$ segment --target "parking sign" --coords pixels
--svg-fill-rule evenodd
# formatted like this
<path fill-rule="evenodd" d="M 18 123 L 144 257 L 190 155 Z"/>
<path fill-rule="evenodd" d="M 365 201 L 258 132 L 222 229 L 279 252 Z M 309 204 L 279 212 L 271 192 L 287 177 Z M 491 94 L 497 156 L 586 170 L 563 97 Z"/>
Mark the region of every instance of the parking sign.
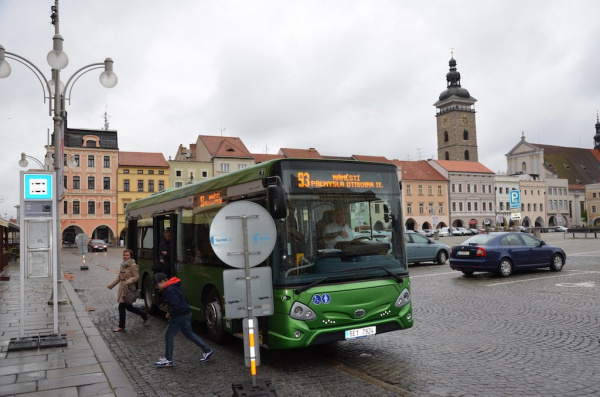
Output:
<path fill-rule="evenodd" d="M 521 207 L 520 196 L 520 191 L 518 190 L 514 190 L 510 191 L 510 208 L 519 208 Z"/>

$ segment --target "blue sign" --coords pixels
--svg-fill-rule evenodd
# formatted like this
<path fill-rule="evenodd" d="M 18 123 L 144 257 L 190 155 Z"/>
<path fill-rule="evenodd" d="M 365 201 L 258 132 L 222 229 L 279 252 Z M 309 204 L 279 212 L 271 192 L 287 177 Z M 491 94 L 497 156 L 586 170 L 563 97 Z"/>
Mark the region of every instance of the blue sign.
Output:
<path fill-rule="evenodd" d="M 321 302 L 321 296 L 317 294 L 312 296 L 312 301 L 315 305 L 319 305 Z"/>
<path fill-rule="evenodd" d="M 509 195 L 510 201 L 510 208 L 521 208 L 520 191 L 518 190 L 512 190 Z"/>
<path fill-rule="evenodd" d="M 316 305 L 318 305 L 322 303 L 324 304 L 328 304 L 331 302 L 331 298 L 329 294 L 326 293 L 322 295 L 315 294 L 312 298 L 312 302 Z"/>
<path fill-rule="evenodd" d="M 52 182 L 52 174 L 44 174 L 39 173 L 35 174 L 24 174 L 24 194 L 23 196 L 25 200 L 52 200 L 53 187 Z"/>

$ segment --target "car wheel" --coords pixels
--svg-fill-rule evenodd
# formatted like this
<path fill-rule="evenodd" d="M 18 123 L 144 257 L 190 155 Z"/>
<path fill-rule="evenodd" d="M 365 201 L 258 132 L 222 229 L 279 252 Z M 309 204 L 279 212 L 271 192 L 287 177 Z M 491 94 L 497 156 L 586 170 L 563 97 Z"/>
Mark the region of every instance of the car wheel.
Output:
<path fill-rule="evenodd" d="M 498 274 L 502 277 L 508 277 L 512 274 L 513 270 L 513 265 L 509 258 L 505 258 L 503 259 L 502 259 L 498 268 Z"/>
<path fill-rule="evenodd" d="M 463 270 L 462 273 L 466 276 L 472 276 L 474 273 L 474 271 L 468 270 Z"/>
<path fill-rule="evenodd" d="M 208 294 L 203 305 L 203 316 L 207 332 L 211 340 L 219 344 L 225 343 L 227 335 L 223 327 L 223 316 L 222 307 L 220 302 L 219 295 L 216 289 L 212 289 Z"/>
<path fill-rule="evenodd" d="M 564 261 L 561 255 L 559 254 L 555 254 L 552 258 L 550 269 L 552 271 L 561 271 L 563 267 L 564 263 Z"/>
<path fill-rule="evenodd" d="M 446 251 L 444 250 L 442 250 L 438 253 L 437 258 L 437 262 L 440 266 L 441 265 L 445 264 L 448 258 L 448 255 Z"/>

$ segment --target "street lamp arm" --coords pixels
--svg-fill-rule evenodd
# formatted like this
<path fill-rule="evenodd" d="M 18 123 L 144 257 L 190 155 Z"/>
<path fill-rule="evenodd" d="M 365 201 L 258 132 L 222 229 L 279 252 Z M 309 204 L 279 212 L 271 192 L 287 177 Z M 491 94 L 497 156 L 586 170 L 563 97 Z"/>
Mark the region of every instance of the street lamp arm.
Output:
<path fill-rule="evenodd" d="M 81 76 L 90 71 L 104 67 L 104 63 L 92 63 L 94 64 L 87 65 L 83 67 L 78 70 L 68 79 L 63 92 L 66 93 L 68 92 L 68 97 L 65 97 L 69 104 L 70 105 L 71 92 L 73 87 L 75 83 Z"/>
<path fill-rule="evenodd" d="M 46 103 L 46 99 L 50 99 L 52 90 L 51 91 L 50 83 L 38 67 L 30 61 L 25 58 L 18 55 L 14 53 L 8 52 L 4 52 L 6 58 L 14 60 L 22 64 L 32 71 L 39 81 L 42 87 L 43 93 L 44 103 Z M 52 104 L 49 100 L 49 115 L 52 115 Z"/>

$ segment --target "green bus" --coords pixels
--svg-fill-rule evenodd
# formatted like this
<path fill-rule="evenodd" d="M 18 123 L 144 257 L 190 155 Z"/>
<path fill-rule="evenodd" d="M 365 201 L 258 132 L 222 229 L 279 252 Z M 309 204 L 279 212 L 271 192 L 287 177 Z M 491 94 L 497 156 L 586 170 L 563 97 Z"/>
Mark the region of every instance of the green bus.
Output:
<path fill-rule="evenodd" d="M 182 287 L 192 309 L 193 320 L 203 323 L 210 338 L 217 343 L 223 343 L 230 335 L 243 336 L 242 320 L 225 318 L 223 271 L 229 267 L 217 257 L 210 243 L 210 226 L 217 212 L 229 203 L 244 200 L 251 201 L 264 207 L 273 218 L 276 228 L 276 241 L 274 250 L 260 266 L 269 266 L 272 272 L 273 292 L 273 315 L 258 318 L 260 345 L 274 349 L 297 348 L 343 340 L 360 338 L 382 333 L 410 328 L 413 324 L 409 277 L 405 251 L 400 184 L 397 167 L 391 164 L 345 160 L 276 159 L 178 188 L 167 190 L 128 204 L 126 209 L 127 229 L 126 245 L 131 249 L 140 268 L 139 288 L 148 310 L 159 310 L 161 302 L 153 287 L 153 275 L 161 266 L 162 252 L 168 245 L 167 272 L 182 280 Z M 164 232 L 169 229 L 170 241 L 165 242 Z"/>

